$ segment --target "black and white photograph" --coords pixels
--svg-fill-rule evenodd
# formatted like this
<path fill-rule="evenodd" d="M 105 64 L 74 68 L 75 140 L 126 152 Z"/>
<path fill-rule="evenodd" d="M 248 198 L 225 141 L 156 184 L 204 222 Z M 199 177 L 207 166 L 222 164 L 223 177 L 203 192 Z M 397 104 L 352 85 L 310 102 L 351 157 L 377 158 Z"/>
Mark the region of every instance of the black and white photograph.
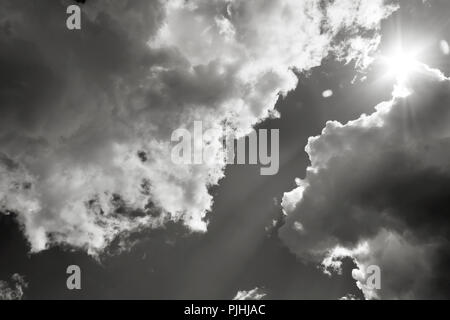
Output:
<path fill-rule="evenodd" d="M 186 301 L 179 310 L 179 317 L 267 318 L 270 301 L 339 300 L 450 300 L 450 0 L 0 0 L 0 300 L 153 300 Z M 215 307 L 213 301 L 226 301 L 227 305 Z"/>

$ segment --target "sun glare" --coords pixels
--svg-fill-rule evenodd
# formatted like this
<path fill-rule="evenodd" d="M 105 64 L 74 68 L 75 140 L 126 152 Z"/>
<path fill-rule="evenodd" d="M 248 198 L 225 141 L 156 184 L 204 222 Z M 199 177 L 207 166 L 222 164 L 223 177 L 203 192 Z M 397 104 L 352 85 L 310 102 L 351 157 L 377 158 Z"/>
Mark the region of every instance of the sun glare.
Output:
<path fill-rule="evenodd" d="M 401 49 L 397 49 L 390 54 L 381 56 L 381 59 L 385 68 L 386 72 L 385 76 L 389 78 L 394 78 L 396 82 L 394 89 L 393 95 L 399 97 L 404 97 L 409 95 L 410 91 L 408 88 L 407 81 L 419 64 L 417 57 L 416 51 L 413 50 L 407 51 Z"/>
<path fill-rule="evenodd" d="M 417 61 L 415 58 L 414 54 L 399 51 L 392 55 L 385 57 L 384 59 L 386 63 L 386 67 L 388 68 L 388 74 L 396 78 L 399 82 L 403 82 L 407 80 L 410 74 L 413 72 L 417 65 Z"/>

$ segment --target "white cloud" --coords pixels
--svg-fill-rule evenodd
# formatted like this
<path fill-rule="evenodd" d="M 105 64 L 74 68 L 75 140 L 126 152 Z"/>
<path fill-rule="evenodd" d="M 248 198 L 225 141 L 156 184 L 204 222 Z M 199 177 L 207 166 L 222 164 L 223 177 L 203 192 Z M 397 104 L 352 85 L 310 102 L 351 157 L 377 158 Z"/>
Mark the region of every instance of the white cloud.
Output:
<path fill-rule="evenodd" d="M 243 290 L 242 291 L 238 291 L 236 295 L 233 299 L 234 300 L 260 300 L 264 298 L 267 294 L 261 289 L 257 287 L 254 287 L 256 288 L 247 291 Z"/>

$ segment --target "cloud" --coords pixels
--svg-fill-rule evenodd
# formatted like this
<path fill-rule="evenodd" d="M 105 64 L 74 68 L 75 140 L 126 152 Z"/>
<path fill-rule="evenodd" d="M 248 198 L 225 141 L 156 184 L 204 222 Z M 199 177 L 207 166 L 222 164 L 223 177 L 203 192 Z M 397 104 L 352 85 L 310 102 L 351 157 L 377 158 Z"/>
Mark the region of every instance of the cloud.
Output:
<path fill-rule="evenodd" d="M 0 280 L 0 300 L 21 300 L 23 296 L 24 292 L 23 291 L 28 285 L 25 280 L 24 277 L 16 273 L 11 278 L 10 284 L 9 282 L 3 281 Z"/>
<path fill-rule="evenodd" d="M 224 160 L 202 165 L 176 165 L 170 161 L 171 132 L 180 127 L 191 128 L 195 119 L 202 121 L 204 130 L 215 129 L 208 138 L 215 158 L 224 159 L 220 141 L 224 127 L 234 129 L 239 136 L 248 133 L 254 124 L 273 114 L 273 108 L 280 94 L 295 88 L 297 81 L 293 70 L 307 70 L 319 64 L 332 51 L 343 59 L 365 59 L 374 48 L 380 21 L 395 9 L 380 1 L 358 0 L 358 7 L 344 1 L 345 10 L 338 11 L 342 3 L 306 0 L 252 1 L 203 0 L 183 1 L 86 1 L 82 6 L 82 30 L 70 31 L 65 28 L 67 1 L 37 2 L 8 0 L 0 4 L 0 67 L 0 142 L 2 146 L 0 204 L 0 211 L 16 213 L 34 253 L 60 243 L 83 248 L 93 255 L 102 252 L 115 237 L 140 229 L 161 227 L 168 221 L 180 221 L 193 231 L 205 232 L 207 228 L 206 214 L 212 207 L 213 199 L 207 190 L 224 176 Z M 364 31 L 367 37 L 356 37 L 355 30 Z"/>
<path fill-rule="evenodd" d="M 234 300 L 260 300 L 264 298 L 267 294 L 261 289 L 257 287 L 255 287 L 255 288 L 248 291 L 242 290 L 244 291 L 238 291 L 236 295 L 233 299 Z"/>
<path fill-rule="evenodd" d="M 450 81 L 439 72 L 420 64 L 411 75 L 406 84 L 412 93 L 407 97 L 395 97 L 390 101 L 379 104 L 375 112 L 344 124 L 334 121 L 328 121 L 320 136 L 310 138 L 306 147 L 311 162 L 305 179 L 297 181 L 297 188 L 285 194 L 282 203 L 286 217 L 286 223 L 280 230 L 280 236 L 292 252 L 309 261 L 320 263 L 326 273 L 341 272 L 342 259 L 351 258 L 357 266 L 352 275 L 367 299 L 382 298 L 388 299 L 407 298 L 437 298 L 448 297 L 449 237 L 449 223 L 448 219 L 450 171 L 448 165 L 450 158 Z M 368 269 L 372 264 L 381 268 L 381 290 L 367 286 Z M 299 222 L 302 226 L 300 231 L 296 226 Z"/>
<path fill-rule="evenodd" d="M 348 294 L 344 296 L 339 299 L 340 300 L 360 300 L 358 299 L 354 296 L 355 295 L 350 294 Z"/>

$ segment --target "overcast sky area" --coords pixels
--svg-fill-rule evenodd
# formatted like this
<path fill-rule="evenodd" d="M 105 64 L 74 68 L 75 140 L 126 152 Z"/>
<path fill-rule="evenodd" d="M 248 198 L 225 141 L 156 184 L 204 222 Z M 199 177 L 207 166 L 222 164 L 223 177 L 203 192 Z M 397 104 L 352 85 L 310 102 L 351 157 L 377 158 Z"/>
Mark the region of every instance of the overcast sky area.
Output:
<path fill-rule="evenodd" d="M 0 0 L 0 299 L 450 299 L 450 78 L 450 0 L 130 0 L 124 1 Z M 279 129 L 279 170 L 274 175 L 261 175 L 261 164 L 225 164 L 222 144 L 223 132 L 230 130 L 240 139 L 255 130 Z M 195 121 L 201 121 L 214 161 L 197 164 L 181 164 L 173 162 L 171 134 L 178 128 L 193 131 Z M 81 9 L 81 30 L 68 30 L 66 7 L 77 3 Z M 67 290 L 68 265 L 80 266 L 82 290 Z M 381 270 L 381 288 L 367 285 L 370 265 Z"/>

